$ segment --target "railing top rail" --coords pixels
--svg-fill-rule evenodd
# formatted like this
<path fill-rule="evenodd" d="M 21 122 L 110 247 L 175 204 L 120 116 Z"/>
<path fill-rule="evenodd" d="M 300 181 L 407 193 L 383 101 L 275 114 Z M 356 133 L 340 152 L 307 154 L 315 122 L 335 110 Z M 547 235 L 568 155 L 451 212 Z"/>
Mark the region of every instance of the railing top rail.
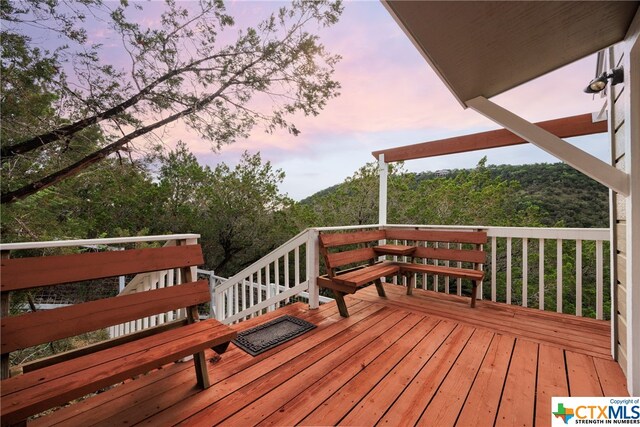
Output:
<path fill-rule="evenodd" d="M 223 284 L 216 288 L 216 292 L 222 292 L 234 285 L 237 282 L 244 279 L 251 274 L 255 273 L 258 269 L 263 267 L 292 250 L 296 247 L 306 243 L 308 234 L 310 229 L 305 229 L 271 252 L 228 279 Z"/>
<path fill-rule="evenodd" d="M 13 250 L 35 249 L 48 248 L 67 247 L 91 245 L 108 245 L 132 243 L 159 241 L 191 239 L 199 239 L 201 234 L 176 234 L 172 235 L 139 236 L 131 237 L 112 238 L 90 239 L 68 240 L 33 242 L 27 242 L 0 244 L 0 250 L 4 251 Z"/>
<path fill-rule="evenodd" d="M 486 230 L 488 237 L 495 237 L 532 238 L 580 240 L 597 240 L 610 241 L 610 228 L 570 228 L 548 227 L 511 227 L 471 225 L 430 225 L 408 224 L 388 224 L 383 227 L 390 228 L 406 228 L 468 230 L 474 230 L 479 229 Z"/>
<path fill-rule="evenodd" d="M 314 227 L 311 229 L 318 231 L 330 231 L 353 230 L 357 229 L 378 228 L 383 226 L 380 224 L 370 224 L 366 225 L 357 225 L 341 226 L 319 227 Z"/>

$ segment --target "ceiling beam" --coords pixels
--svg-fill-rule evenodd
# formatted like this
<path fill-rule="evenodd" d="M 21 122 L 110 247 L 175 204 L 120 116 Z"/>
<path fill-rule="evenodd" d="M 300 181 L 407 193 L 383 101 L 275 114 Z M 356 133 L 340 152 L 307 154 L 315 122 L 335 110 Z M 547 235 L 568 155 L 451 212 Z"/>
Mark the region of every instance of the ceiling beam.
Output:
<path fill-rule="evenodd" d="M 439 140 L 375 151 L 371 154 L 378 160 L 380 154 L 384 154 L 386 163 L 415 159 L 494 148 L 527 143 L 528 141 L 506 129 L 500 129 L 485 132 Z M 607 121 L 601 121 L 593 123 L 591 113 L 557 119 L 536 123 L 536 125 L 561 138 L 566 138 L 607 132 Z"/>
<path fill-rule="evenodd" d="M 586 175 L 619 193 L 625 195 L 629 195 L 629 176 L 624 172 L 595 157 L 534 124 L 529 122 L 513 113 L 481 96 L 465 102 L 469 107 L 488 118 L 503 126 L 522 138 L 528 141 L 580 171 Z"/>

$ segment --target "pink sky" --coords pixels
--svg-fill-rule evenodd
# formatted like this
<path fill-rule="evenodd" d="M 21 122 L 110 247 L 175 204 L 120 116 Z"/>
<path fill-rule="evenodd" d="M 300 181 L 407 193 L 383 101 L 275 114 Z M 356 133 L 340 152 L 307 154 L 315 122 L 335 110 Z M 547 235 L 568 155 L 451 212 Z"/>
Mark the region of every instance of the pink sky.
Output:
<path fill-rule="evenodd" d="M 221 161 L 234 164 L 244 150 L 260 151 L 263 157 L 285 171 L 287 175 L 282 189 L 295 199 L 301 199 L 329 186 L 341 182 L 366 162 L 372 161 L 371 150 L 432 140 L 496 128 L 494 123 L 472 111 L 462 109 L 380 3 L 372 2 L 347 2 L 340 23 L 321 34 L 322 40 L 330 52 L 339 54 L 344 58 L 337 67 L 336 77 L 342 85 L 341 97 L 331 100 L 319 117 L 298 119 L 296 123 L 302 134 L 295 138 L 282 130 L 269 136 L 260 129 L 255 129 L 250 138 L 222 148 L 219 154 L 211 153 L 206 145 L 184 136 L 201 161 L 211 165 Z M 495 98 L 495 102 L 534 122 L 599 110 L 601 103 L 581 91 L 594 74 L 596 60 L 594 56 L 577 62 Z M 445 168 L 473 167 L 482 156 L 487 155 L 491 164 L 516 164 L 557 161 L 536 147 L 526 145 L 407 162 L 405 166 L 410 171 L 435 170 Z M 580 147 L 607 161 L 609 153 L 606 136 L 580 138 L 575 141 Z M 273 3 L 243 1 L 231 4 L 228 9 L 232 14 L 237 6 L 242 10 L 238 25 L 251 18 L 250 8 L 265 8 Z"/>
<path fill-rule="evenodd" d="M 345 10 L 338 24 L 320 32 L 321 39 L 331 53 L 344 57 L 337 67 L 335 77 L 342 85 L 341 96 L 330 101 L 319 117 L 300 117 L 293 121 L 302 132 L 297 138 L 282 130 L 270 135 L 257 127 L 248 139 L 223 147 L 219 153 L 211 152 L 209 143 L 202 141 L 179 124 L 167 128 L 162 135 L 165 145 L 172 146 L 180 139 L 186 142 L 202 163 L 213 166 L 222 161 L 234 165 L 243 151 L 261 152 L 263 157 L 286 172 L 286 178 L 281 190 L 298 200 L 341 181 L 367 162 L 374 161 L 371 152 L 378 149 L 438 139 L 496 128 L 495 124 L 471 110 L 464 110 L 448 91 L 379 1 L 345 2 Z M 600 110 L 601 102 L 581 92 L 595 72 L 595 56 L 591 56 L 494 98 L 495 102 L 533 122 Z M 417 171 L 472 167 L 486 154 L 490 164 L 515 164 L 557 161 L 536 147 L 525 145 L 480 152 L 474 152 L 408 162 L 405 167 L 411 171 Z M 237 1 L 228 2 L 228 12 L 235 17 L 237 29 L 252 25 L 282 4 L 268 1 Z M 603 159 L 608 161 L 609 151 L 606 136 L 577 138 L 576 144 Z M 98 26 L 91 34 L 97 41 L 108 42 L 108 33 Z"/>

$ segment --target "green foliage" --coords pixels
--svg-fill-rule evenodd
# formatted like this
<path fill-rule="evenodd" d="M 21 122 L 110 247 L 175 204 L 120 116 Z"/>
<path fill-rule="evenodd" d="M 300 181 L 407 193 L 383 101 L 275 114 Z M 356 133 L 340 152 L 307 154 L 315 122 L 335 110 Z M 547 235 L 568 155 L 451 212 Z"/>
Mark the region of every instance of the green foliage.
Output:
<path fill-rule="evenodd" d="M 180 121 L 216 149 L 248 134 L 258 124 L 268 132 L 282 128 L 296 135 L 301 131 L 289 119 L 296 114 L 317 115 L 330 99 L 338 95 L 339 83 L 333 79 L 334 68 L 340 57 L 328 53 L 312 30 L 334 25 L 343 11 L 340 1 L 295 1 L 280 8 L 255 26 L 237 31 L 223 1 L 211 0 L 185 3 L 168 0 L 162 5 L 123 1 L 117 4 L 96 0 L 68 1 L 5 0 L 1 2 L 3 101 L 3 124 L 1 153 L 3 170 L 17 173 L 3 173 L 2 203 L 12 203 L 60 182 L 113 154 L 130 148 L 129 144 L 173 122 Z M 90 30 L 96 20 L 107 24 L 116 43 L 90 44 Z M 28 34 L 35 33 L 48 38 L 54 52 L 41 51 Z M 140 20 L 145 13 L 159 15 L 159 19 Z M 119 59 L 111 64 L 105 61 L 114 57 Z M 155 148 L 142 141 L 145 149 Z"/>

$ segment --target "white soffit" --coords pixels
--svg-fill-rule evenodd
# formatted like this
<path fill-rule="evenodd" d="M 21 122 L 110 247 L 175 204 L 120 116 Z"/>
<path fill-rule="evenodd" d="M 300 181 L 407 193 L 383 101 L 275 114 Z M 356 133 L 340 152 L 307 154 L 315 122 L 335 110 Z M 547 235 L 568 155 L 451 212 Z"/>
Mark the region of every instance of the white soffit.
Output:
<path fill-rule="evenodd" d="M 397 1 L 382 0 L 383 4 L 463 106 L 465 101 L 481 96 L 489 98 L 609 46 L 623 39 L 640 3 L 635 1 Z"/>

